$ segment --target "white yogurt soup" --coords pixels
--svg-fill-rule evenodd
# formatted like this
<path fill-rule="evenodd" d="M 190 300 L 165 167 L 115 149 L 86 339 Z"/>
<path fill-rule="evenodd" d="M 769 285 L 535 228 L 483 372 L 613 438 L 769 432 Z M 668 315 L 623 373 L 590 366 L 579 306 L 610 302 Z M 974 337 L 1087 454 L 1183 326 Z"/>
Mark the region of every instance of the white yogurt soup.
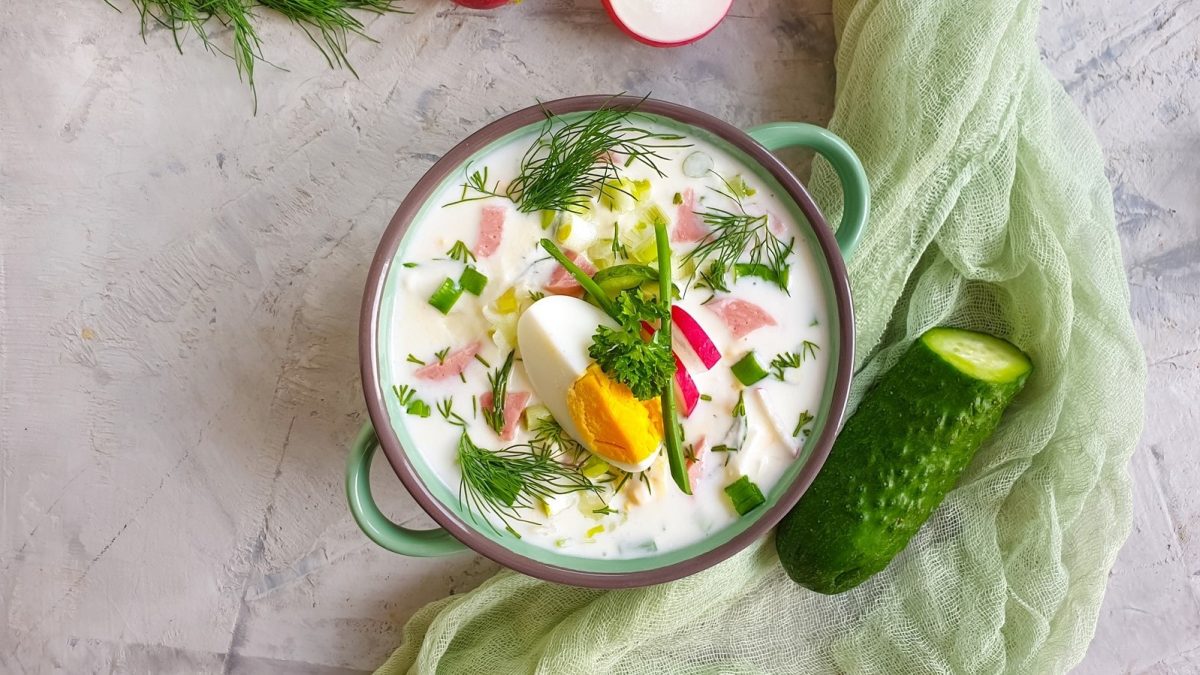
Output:
<path fill-rule="evenodd" d="M 686 546 L 753 513 L 803 448 L 820 404 L 827 373 L 830 336 L 816 257 L 783 200 L 748 167 L 702 138 L 687 136 L 645 117 L 606 111 L 548 122 L 541 135 L 526 136 L 475 159 L 460 184 L 444 187 L 410 228 L 397 265 L 389 356 L 393 390 L 417 452 L 471 513 L 503 534 L 568 555 L 595 558 L 637 558 Z M 660 293 L 669 274 L 669 303 Z"/>

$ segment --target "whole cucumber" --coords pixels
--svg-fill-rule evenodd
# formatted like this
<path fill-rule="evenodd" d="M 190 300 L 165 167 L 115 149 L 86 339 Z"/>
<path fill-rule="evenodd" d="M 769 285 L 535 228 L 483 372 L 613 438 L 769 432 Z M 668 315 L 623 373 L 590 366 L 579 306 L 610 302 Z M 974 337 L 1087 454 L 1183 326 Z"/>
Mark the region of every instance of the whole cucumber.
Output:
<path fill-rule="evenodd" d="M 933 328 L 920 337 L 862 401 L 841 432 L 821 472 L 793 510 L 781 521 L 776 534 L 776 546 L 782 565 L 792 579 L 810 589 L 829 595 L 849 590 L 885 568 L 906 545 L 954 485 L 982 443 L 994 432 L 1006 407 L 1023 386 L 1033 367 L 1028 357 L 1013 345 L 993 336 L 955 328 Z"/>

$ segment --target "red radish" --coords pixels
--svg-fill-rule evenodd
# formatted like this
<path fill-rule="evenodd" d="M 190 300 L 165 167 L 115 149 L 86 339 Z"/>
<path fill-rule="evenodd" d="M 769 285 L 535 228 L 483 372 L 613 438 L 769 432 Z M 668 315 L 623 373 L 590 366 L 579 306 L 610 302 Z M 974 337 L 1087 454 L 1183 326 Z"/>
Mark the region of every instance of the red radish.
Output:
<path fill-rule="evenodd" d="M 494 9 L 509 3 L 514 0 L 454 0 L 455 3 L 465 7 L 476 9 Z"/>
<path fill-rule="evenodd" d="M 510 441 L 514 439 L 518 423 L 526 407 L 531 396 L 530 392 L 510 392 L 505 395 L 504 418 L 504 424 L 499 436 L 503 441 Z M 481 409 L 490 411 L 493 407 L 494 397 L 492 391 L 482 393 L 479 403 Z"/>
<path fill-rule="evenodd" d="M 671 309 L 671 315 L 673 321 L 688 344 L 704 366 L 706 370 L 712 368 L 720 359 L 721 355 L 715 344 L 699 323 L 685 310 L 675 304 Z"/>
<path fill-rule="evenodd" d="M 479 340 L 448 355 L 441 360 L 430 363 L 416 370 L 414 374 L 418 379 L 433 380 L 441 380 L 459 376 L 472 361 L 483 345 Z"/>
<path fill-rule="evenodd" d="M 474 255 L 480 258 L 484 258 L 493 254 L 500 244 L 503 232 L 506 211 L 504 207 L 491 205 L 483 207 L 478 238 L 473 251 Z"/>
<path fill-rule="evenodd" d="M 728 12 L 733 0 L 604 0 L 604 6 L 611 20 L 625 33 L 636 40 L 655 47 L 674 47 L 689 44 L 703 38 L 717 26 Z"/>
<path fill-rule="evenodd" d="M 676 368 L 675 375 L 675 383 L 681 406 L 681 413 L 686 417 L 691 415 L 699 400 L 700 393 L 693 379 L 677 355 L 673 354 Z"/>

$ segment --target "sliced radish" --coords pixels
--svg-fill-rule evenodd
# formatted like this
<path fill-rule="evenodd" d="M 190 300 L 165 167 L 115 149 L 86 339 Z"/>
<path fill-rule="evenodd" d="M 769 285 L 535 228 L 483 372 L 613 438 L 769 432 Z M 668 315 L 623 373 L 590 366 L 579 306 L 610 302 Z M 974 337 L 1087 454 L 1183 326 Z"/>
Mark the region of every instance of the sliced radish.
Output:
<path fill-rule="evenodd" d="M 672 319 L 682 335 L 706 369 L 711 369 L 721 358 L 720 352 L 711 338 L 699 323 L 687 312 L 675 304 L 671 309 Z"/>
<path fill-rule="evenodd" d="M 675 364 L 675 386 L 679 401 L 682 405 L 681 413 L 686 417 L 690 415 L 698 403 L 700 394 L 696 384 L 677 354 L 672 349 L 672 354 Z M 650 340 L 655 334 L 657 329 L 647 322 L 642 320 L 641 325 L 644 339 Z"/>
<path fill-rule="evenodd" d="M 681 412 L 685 417 L 690 415 L 699 401 L 700 393 L 692 377 L 677 355 L 673 354 L 676 368 L 675 375 L 675 382 L 681 408 Z"/>
<path fill-rule="evenodd" d="M 604 0 L 604 5 L 612 21 L 632 38 L 654 47 L 672 47 L 685 45 L 697 41 L 712 31 L 723 19 L 732 5 L 732 0 Z"/>

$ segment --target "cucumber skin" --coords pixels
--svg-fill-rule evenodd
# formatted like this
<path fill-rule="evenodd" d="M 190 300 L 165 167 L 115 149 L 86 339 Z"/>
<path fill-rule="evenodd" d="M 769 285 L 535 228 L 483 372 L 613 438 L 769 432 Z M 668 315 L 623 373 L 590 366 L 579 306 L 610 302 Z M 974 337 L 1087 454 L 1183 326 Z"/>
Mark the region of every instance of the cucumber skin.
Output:
<path fill-rule="evenodd" d="M 794 509 L 781 521 L 776 533 L 776 548 L 783 567 L 795 582 L 823 594 L 836 594 L 855 587 L 884 568 L 903 549 L 952 488 L 983 442 L 994 432 L 1007 405 L 1023 387 L 1029 372 L 1010 383 L 989 383 L 966 376 L 923 342 L 918 339 L 866 397 L 840 433 L 824 466 Z"/>

